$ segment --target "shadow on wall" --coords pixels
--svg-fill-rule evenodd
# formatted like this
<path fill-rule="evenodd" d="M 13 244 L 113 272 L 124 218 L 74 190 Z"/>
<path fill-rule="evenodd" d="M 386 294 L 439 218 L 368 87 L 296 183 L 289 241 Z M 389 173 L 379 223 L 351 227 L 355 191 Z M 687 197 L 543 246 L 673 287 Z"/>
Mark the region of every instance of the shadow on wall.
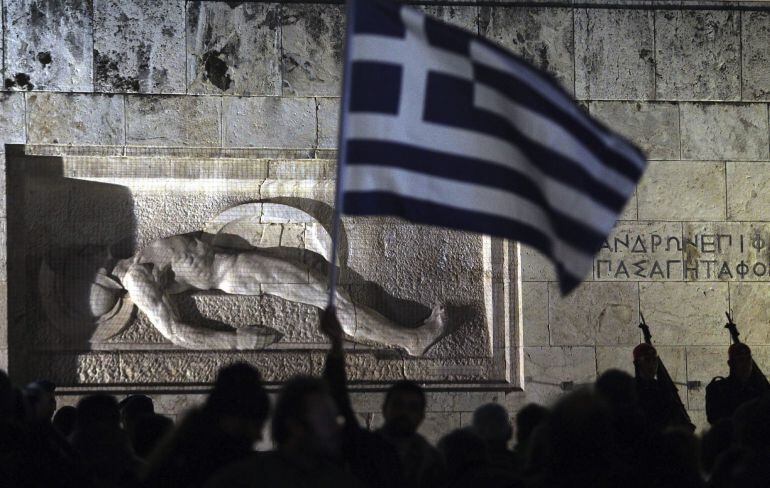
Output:
<path fill-rule="evenodd" d="M 99 270 L 118 258 L 129 256 L 135 252 L 136 224 L 133 199 L 128 187 L 65 177 L 63 158 L 24 155 L 23 146 L 8 146 L 6 169 L 7 187 L 9 334 L 9 370 L 19 384 L 38 377 L 46 377 L 61 385 L 77 384 L 78 380 L 74 354 L 55 354 L 56 351 L 88 351 L 88 339 L 95 328 L 94 313 L 91 301 L 92 287 Z M 58 309 L 45 311 L 41 298 L 59 303 Z M 59 318 L 53 323 L 48 317 L 53 314 Z M 59 296 L 42 297 L 42 292 Z"/>

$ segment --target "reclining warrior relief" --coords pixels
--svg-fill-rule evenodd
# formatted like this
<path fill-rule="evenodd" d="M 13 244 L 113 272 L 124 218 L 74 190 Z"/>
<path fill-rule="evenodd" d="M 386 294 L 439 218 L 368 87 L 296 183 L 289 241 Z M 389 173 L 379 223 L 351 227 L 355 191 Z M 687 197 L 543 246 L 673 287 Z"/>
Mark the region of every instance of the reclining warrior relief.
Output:
<path fill-rule="evenodd" d="M 262 348 L 280 339 L 280 334 L 271 329 L 259 326 L 219 330 L 187 322 L 181 319 L 174 302 L 174 295 L 189 292 L 219 290 L 228 294 L 253 296 L 270 295 L 324 309 L 328 299 L 327 276 L 322 270 L 331 264 L 317 252 L 281 247 L 255 247 L 238 235 L 245 222 L 254 219 L 253 205 L 260 205 L 277 212 L 302 212 L 284 205 L 263 203 L 244 205 L 230 209 L 219 216 L 202 231 L 172 236 L 153 241 L 130 257 L 113 262 L 101 269 L 90 288 L 89 306 L 98 324 L 90 339 L 92 343 L 104 342 L 118 334 L 130 324 L 134 306 L 144 313 L 160 334 L 175 345 L 190 349 L 221 350 L 250 350 Z M 446 333 L 444 307 L 434 306 L 429 316 L 418 327 L 406 327 L 395 323 L 373 309 L 353 302 L 345 290 L 338 289 L 336 298 L 338 316 L 345 334 L 353 341 L 400 347 L 413 356 L 421 356 Z M 62 295 L 49 290 L 56 280 L 50 267 L 44 261 L 39 281 L 47 314 L 52 321 L 58 320 L 71 309 L 71 305 L 59 303 Z"/>

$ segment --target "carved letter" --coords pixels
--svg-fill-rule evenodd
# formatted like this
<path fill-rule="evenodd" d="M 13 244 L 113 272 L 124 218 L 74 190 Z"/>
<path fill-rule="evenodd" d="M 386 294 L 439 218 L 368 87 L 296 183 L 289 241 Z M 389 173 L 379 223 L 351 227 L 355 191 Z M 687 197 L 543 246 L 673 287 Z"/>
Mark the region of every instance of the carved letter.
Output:
<path fill-rule="evenodd" d="M 597 265 L 597 278 L 601 278 L 601 263 L 606 263 L 607 265 L 607 272 L 608 276 L 611 271 L 611 261 L 609 260 L 598 260 L 596 261 Z"/>
<path fill-rule="evenodd" d="M 658 261 L 654 261 L 650 272 L 649 277 L 651 278 L 659 274 L 659 275 L 661 279 L 665 278 L 663 271 Z"/>
<path fill-rule="evenodd" d="M 706 253 L 712 253 L 716 252 L 716 236 L 711 234 L 705 234 L 701 236 L 701 252 Z"/>
<path fill-rule="evenodd" d="M 619 244 L 623 245 L 627 250 L 629 246 L 629 236 L 627 232 L 625 235 L 625 239 L 621 240 L 617 237 L 614 238 L 614 251 L 619 253 L 618 248 L 618 244 Z"/>
<path fill-rule="evenodd" d="M 725 275 L 729 277 L 730 279 L 734 278 L 729 268 L 729 266 L 727 262 L 723 262 L 723 264 L 718 274 L 718 279 L 723 279 L 721 278 Z"/>
<path fill-rule="evenodd" d="M 737 266 L 736 269 L 737 274 L 740 276 L 740 280 L 741 278 L 742 280 L 749 271 L 749 268 L 747 264 L 742 260 L 741 261 Z"/>
<path fill-rule="evenodd" d="M 671 243 L 672 239 L 675 242 L 676 246 L 675 250 L 677 251 L 681 251 L 682 249 L 681 242 L 679 238 L 674 236 L 672 236 L 667 238 L 666 249 L 667 252 L 671 250 Z"/>
<path fill-rule="evenodd" d="M 642 260 L 634 263 L 633 262 L 633 266 L 637 269 L 634 272 L 634 276 L 638 276 L 643 278 L 647 276 L 644 273 L 645 268 L 643 265 L 649 262 L 646 260 Z"/>
<path fill-rule="evenodd" d="M 732 245 L 732 235 L 728 234 L 718 234 L 717 237 L 717 248 L 720 253 L 723 249 L 733 246 Z M 721 243 L 722 242 L 722 238 L 726 238 L 728 242 L 727 246 L 723 247 Z"/>
<path fill-rule="evenodd" d="M 621 260 L 615 273 L 614 276 L 616 279 L 621 273 L 626 275 L 624 276 L 628 279 L 630 277 L 626 267 L 624 261 Z"/>
<path fill-rule="evenodd" d="M 644 243 L 644 241 L 641 236 L 637 236 L 633 247 L 632 250 L 633 253 L 645 253 L 647 252 L 646 247 Z"/>
<path fill-rule="evenodd" d="M 666 278 L 669 279 L 671 278 L 671 265 L 673 264 L 682 265 L 682 261 L 678 260 L 667 260 L 666 263 L 667 268 L 666 273 Z"/>
<path fill-rule="evenodd" d="M 699 260 L 699 262 L 704 263 L 706 263 L 706 278 L 709 279 L 711 278 L 711 263 L 712 265 L 713 263 L 716 268 L 717 262 L 716 260 Z"/>
<path fill-rule="evenodd" d="M 656 250 L 658 246 L 659 247 L 662 242 L 662 238 L 660 235 L 656 234 L 652 234 L 651 237 L 651 251 L 653 254 Z"/>

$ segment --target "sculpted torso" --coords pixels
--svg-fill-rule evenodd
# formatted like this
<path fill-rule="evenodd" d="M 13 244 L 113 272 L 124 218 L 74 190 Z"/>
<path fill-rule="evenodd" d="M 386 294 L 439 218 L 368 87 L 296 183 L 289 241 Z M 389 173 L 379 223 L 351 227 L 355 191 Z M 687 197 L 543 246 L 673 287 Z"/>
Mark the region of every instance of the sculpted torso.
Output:
<path fill-rule="evenodd" d="M 119 261 L 112 274 L 122 282 L 127 272 L 131 266 L 139 264 L 148 264 L 153 266 L 153 271 L 155 275 L 162 278 L 164 274 L 173 273 L 173 279 L 169 280 L 167 288 L 168 293 L 175 294 L 194 289 L 201 290 L 208 290 L 213 288 L 216 281 L 214 261 L 215 254 L 213 247 L 196 237 L 184 235 L 178 235 L 155 241 L 130 258 Z"/>

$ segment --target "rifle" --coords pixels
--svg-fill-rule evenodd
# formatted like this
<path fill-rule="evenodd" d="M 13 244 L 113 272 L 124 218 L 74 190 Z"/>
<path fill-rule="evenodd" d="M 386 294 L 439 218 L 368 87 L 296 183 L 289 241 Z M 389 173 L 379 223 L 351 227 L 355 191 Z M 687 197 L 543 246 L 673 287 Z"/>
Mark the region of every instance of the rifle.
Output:
<path fill-rule="evenodd" d="M 752 378 L 758 386 L 762 387 L 766 391 L 770 390 L 770 383 L 752 356 Z M 742 343 L 738 336 L 740 335 L 737 329 L 737 325 L 733 322 L 731 314 L 729 312 L 725 312 L 728 321 L 724 327 L 729 331 L 733 345 L 734 344 Z"/>
<path fill-rule="evenodd" d="M 661 358 L 658 356 L 658 361 L 657 378 L 668 392 L 672 399 L 675 399 L 679 412 L 682 417 L 690 426 L 694 426 L 680 397 L 677 389 Z M 651 334 L 648 326 L 646 323 L 642 313 L 640 311 L 640 322 L 639 327 L 642 331 L 645 343 L 652 346 Z"/>

